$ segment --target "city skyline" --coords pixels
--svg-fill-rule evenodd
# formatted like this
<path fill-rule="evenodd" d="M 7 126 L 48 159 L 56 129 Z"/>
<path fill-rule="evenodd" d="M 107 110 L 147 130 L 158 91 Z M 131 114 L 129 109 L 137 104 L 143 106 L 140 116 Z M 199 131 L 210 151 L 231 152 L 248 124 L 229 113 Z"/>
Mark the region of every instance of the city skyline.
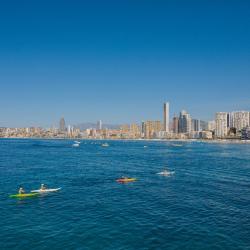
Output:
<path fill-rule="evenodd" d="M 231 115 L 230 120 L 231 121 L 227 121 L 228 125 L 235 124 L 234 114 L 238 114 L 241 116 L 241 113 L 246 113 L 243 115 L 249 115 L 249 118 L 245 119 L 250 121 L 250 111 L 246 110 L 217 111 L 215 112 L 213 117 L 209 120 L 203 120 L 198 117 L 194 117 L 191 113 L 184 109 L 183 109 L 178 112 L 170 112 L 172 107 L 170 108 L 170 102 L 163 102 L 163 108 L 161 111 L 161 117 L 155 119 L 151 119 L 145 116 L 144 119 L 130 122 L 131 121 L 127 121 L 122 123 L 109 123 L 100 119 L 96 121 L 85 121 L 74 123 L 71 121 L 65 122 L 65 116 L 61 116 L 59 122 L 57 121 L 47 126 L 42 126 L 41 124 L 35 125 L 30 124 L 26 126 L 6 126 L 2 125 L 0 120 L 0 127 L 19 128 L 37 127 L 50 128 L 57 128 L 62 131 L 67 129 L 67 126 L 81 127 L 83 125 L 93 125 L 92 127 L 100 128 L 105 127 L 103 128 L 113 127 L 117 127 L 121 126 L 125 124 L 140 124 L 144 121 L 161 121 L 162 125 L 162 131 L 169 132 L 172 130 L 175 130 L 175 119 L 181 119 L 182 116 L 187 114 L 189 118 L 189 125 L 184 125 L 189 127 L 184 129 L 186 132 L 191 131 L 191 128 L 197 127 L 201 126 L 200 122 L 204 122 L 208 124 L 215 121 L 219 114 L 227 115 Z M 178 129 L 183 130 L 178 126 L 179 122 L 177 122 Z M 242 119 L 240 117 L 237 119 Z M 196 129 L 193 130 L 196 131 Z"/>
<path fill-rule="evenodd" d="M 90 124 L 86 127 L 68 124 L 67 125 L 63 116 L 59 121 L 59 126 L 45 129 L 41 127 L 11 128 L 0 127 L 0 138 L 54 138 L 67 139 L 71 138 L 80 139 L 156 139 L 167 140 L 175 139 L 188 140 L 186 139 L 218 140 L 225 139 L 230 140 L 245 141 L 250 139 L 250 111 L 215 112 L 215 120 L 207 122 L 197 119 L 193 119 L 191 114 L 184 110 L 179 113 L 179 117 L 175 116 L 173 117 L 171 122 L 169 122 L 169 101 L 163 104 L 163 120 L 147 120 L 143 121 L 139 124 L 133 123 L 125 124 L 115 127 L 109 127 L 103 124 L 101 120 L 98 120 L 96 124 Z"/>
<path fill-rule="evenodd" d="M 120 3 L 113 1 L 98 4 L 82 2 L 73 4 L 50 2 L 44 2 L 41 6 L 31 1 L 25 3 L 15 2 L 1 4 L 0 21 L 5 24 L 0 27 L 0 83 L 1 87 L 0 98 L 0 126 L 21 127 L 30 126 L 49 126 L 56 123 L 62 115 L 75 124 L 84 121 L 96 121 L 100 119 L 108 123 L 121 124 L 127 122 L 141 121 L 146 118 L 154 120 L 162 118 L 162 111 L 157 107 L 167 99 L 172 105 L 170 116 L 185 108 L 194 117 L 204 120 L 212 120 L 217 111 L 250 110 L 250 77 L 249 73 L 250 37 L 249 33 L 250 13 L 249 3 L 245 1 L 232 2 L 225 4 L 219 1 L 214 6 L 208 2 L 165 1 L 156 5 L 154 0 L 142 3 L 137 1 Z"/>

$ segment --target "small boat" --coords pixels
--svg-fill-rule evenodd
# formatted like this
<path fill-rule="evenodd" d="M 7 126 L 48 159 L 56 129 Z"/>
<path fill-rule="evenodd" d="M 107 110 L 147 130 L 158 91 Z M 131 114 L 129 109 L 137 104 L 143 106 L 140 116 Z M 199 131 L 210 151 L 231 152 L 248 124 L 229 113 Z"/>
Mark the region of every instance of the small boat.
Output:
<path fill-rule="evenodd" d="M 175 173 L 176 172 L 172 171 L 165 170 L 156 174 L 164 176 L 169 176 Z"/>
<path fill-rule="evenodd" d="M 144 146 L 144 148 L 147 148 L 149 146 Z"/>
<path fill-rule="evenodd" d="M 116 181 L 120 183 L 124 183 L 133 182 L 137 180 L 136 178 L 131 178 L 125 177 L 123 178 L 117 179 Z"/>
<path fill-rule="evenodd" d="M 74 141 L 75 144 L 80 144 L 82 142 L 78 141 Z"/>
<path fill-rule="evenodd" d="M 177 147 L 182 147 L 184 145 L 180 144 L 172 144 L 172 146 Z"/>
<path fill-rule="evenodd" d="M 71 146 L 73 147 L 79 147 L 80 144 L 76 143 Z"/>
<path fill-rule="evenodd" d="M 39 195 L 39 193 L 24 193 L 22 194 L 16 194 L 8 196 L 11 198 L 28 198 L 35 197 Z"/>
<path fill-rule="evenodd" d="M 31 193 L 43 193 L 56 192 L 60 190 L 62 188 L 57 188 L 53 189 L 44 189 L 32 190 Z"/>
<path fill-rule="evenodd" d="M 108 143 L 104 143 L 103 145 L 102 143 L 102 147 L 109 147 L 109 144 Z"/>

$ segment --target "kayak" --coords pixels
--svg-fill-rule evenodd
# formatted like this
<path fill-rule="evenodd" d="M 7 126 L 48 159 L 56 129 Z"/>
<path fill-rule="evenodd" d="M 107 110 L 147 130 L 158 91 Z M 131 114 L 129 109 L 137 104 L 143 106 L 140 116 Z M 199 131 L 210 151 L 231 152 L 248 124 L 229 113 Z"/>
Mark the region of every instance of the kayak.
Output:
<path fill-rule="evenodd" d="M 54 189 L 44 189 L 32 190 L 31 193 L 46 193 L 59 191 L 61 188 L 56 188 Z"/>
<path fill-rule="evenodd" d="M 133 182 L 137 180 L 136 178 L 122 178 L 115 180 L 120 183 L 122 183 Z"/>
<path fill-rule="evenodd" d="M 165 170 L 156 174 L 159 174 L 157 175 L 168 176 L 172 175 L 176 172 L 173 171 L 170 171 Z"/>
<path fill-rule="evenodd" d="M 25 198 L 34 197 L 39 195 L 39 193 L 25 193 L 23 194 L 16 194 L 8 196 L 11 198 Z"/>

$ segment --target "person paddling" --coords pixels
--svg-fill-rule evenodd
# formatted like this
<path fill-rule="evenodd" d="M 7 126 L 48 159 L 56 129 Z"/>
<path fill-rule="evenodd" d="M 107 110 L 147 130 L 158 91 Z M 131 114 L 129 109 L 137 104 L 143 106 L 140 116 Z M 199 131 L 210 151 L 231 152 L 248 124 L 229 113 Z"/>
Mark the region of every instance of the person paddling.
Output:
<path fill-rule="evenodd" d="M 46 186 L 43 184 L 42 183 L 40 189 L 42 190 L 46 190 Z"/>
<path fill-rule="evenodd" d="M 25 192 L 25 190 L 21 187 L 20 186 L 18 193 L 20 194 L 24 194 Z"/>

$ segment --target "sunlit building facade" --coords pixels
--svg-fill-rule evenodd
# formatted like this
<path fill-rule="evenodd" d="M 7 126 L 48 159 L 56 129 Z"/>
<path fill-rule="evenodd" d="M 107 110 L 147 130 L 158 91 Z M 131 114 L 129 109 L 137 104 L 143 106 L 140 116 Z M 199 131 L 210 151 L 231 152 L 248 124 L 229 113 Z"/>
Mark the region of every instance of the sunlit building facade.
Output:
<path fill-rule="evenodd" d="M 216 115 L 215 120 L 216 124 L 215 131 L 215 136 L 217 137 L 221 137 L 219 138 L 227 136 L 228 130 L 228 113 L 226 112 L 217 112 Z"/>
<path fill-rule="evenodd" d="M 163 130 L 168 133 L 169 133 L 169 102 L 165 102 L 167 103 L 164 103 L 164 126 Z"/>
<path fill-rule="evenodd" d="M 180 112 L 179 120 L 178 129 L 179 133 L 190 133 L 191 131 L 191 118 L 190 114 L 189 114 L 184 110 Z"/>

